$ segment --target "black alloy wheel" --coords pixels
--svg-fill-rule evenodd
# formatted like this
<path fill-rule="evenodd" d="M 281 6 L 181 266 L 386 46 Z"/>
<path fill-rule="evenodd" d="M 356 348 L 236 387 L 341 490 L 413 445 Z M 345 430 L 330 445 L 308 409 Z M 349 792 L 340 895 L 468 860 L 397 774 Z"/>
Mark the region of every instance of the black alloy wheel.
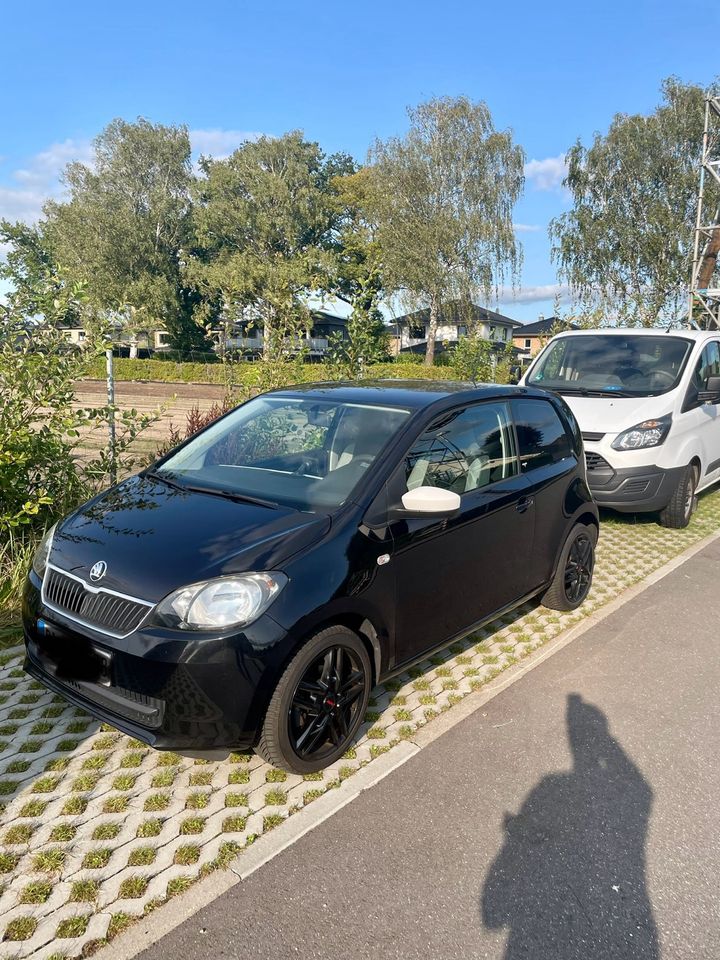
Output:
<path fill-rule="evenodd" d="M 283 673 L 271 699 L 256 750 L 263 758 L 274 765 L 295 773 L 308 773 L 320 770 L 337 760 L 346 752 L 363 720 L 372 684 L 372 673 L 368 653 L 362 640 L 348 628 L 338 625 L 319 632 L 300 649 Z"/>
<path fill-rule="evenodd" d="M 582 602 L 588 594 L 591 583 L 594 563 L 594 555 L 593 546 L 587 534 L 579 534 L 572 542 L 565 566 L 564 581 L 565 594 L 569 603 L 575 605 Z"/>
<path fill-rule="evenodd" d="M 348 742 L 351 730 L 355 728 L 367 681 L 363 665 L 355 651 L 342 644 L 337 644 L 322 652 L 309 666 L 295 689 L 288 716 L 290 742 L 295 753 L 301 760 L 322 761 Z"/>
<path fill-rule="evenodd" d="M 597 538 L 597 530 L 594 525 L 576 524 L 565 541 L 552 582 L 542 598 L 543 605 L 551 609 L 566 611 L 575 609 L 583 603 L 589 593 L 592 582 L 594 566 L 594 549 Z"/>

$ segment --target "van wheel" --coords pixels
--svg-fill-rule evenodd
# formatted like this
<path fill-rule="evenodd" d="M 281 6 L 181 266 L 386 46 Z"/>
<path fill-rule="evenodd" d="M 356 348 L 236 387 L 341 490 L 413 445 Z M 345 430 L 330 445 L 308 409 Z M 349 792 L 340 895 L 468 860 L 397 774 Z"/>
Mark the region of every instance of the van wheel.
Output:
<path fill-rule="evenodd" d="M 562 550 L 553 581 L 548 589 L 542 597 L 542 604 L 551 609 L 562 611 L 574 610 L 582 604 L 590 591 L 594 567 L 594 549 L 597 538 L 595 526 L 576 524 L 570 533 Z"/>
<path fill-rule="evenodd" d="M 659 523 L 665 527 L 679 529 L 687 527 L 697 505 L 696 490 L 698 481 L 697 468 L 693 465 L 688 465 L 682 473 L 675 489 L 668 504 L 659 514 Z"/>
<path fill-rule="evenodd" d="M 359 637 L 346 627 L 339 625 L 324 629 L 311 638 L 298 652 L 285 669 L 271 698 L 256 751 L 267 762 L 294 773 L 304 774 L 319 771 L 341 757 L 347 750 L 364 718 L 372 682 L 371 664 L 365 646 Z"/>

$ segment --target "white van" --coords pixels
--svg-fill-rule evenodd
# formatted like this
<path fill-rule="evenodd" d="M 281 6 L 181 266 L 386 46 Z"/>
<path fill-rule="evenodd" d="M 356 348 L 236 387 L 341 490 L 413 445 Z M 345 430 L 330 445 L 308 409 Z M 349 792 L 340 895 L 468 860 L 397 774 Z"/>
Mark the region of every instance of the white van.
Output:
<path fill-rule="evenodd" d="M 624 512 L 659 512 L 660 523 L 669 527 L 686 527 L 697 503 L 696 494 L 720 480 L 720 406 L 720 371 L 720 332 L 622 328 L 565 332 L 554 337 L 536 357 L 521 380 L 521 384 L 548 389 L 563 396 L 577 418 L 585 445 L 588 483 L 598 505 Z"/>

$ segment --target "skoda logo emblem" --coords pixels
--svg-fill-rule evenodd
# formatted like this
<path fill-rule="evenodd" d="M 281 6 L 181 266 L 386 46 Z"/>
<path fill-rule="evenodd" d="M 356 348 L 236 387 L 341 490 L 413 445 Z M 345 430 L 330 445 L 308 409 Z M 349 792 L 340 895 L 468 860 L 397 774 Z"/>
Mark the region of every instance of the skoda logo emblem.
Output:
<path fill-rule="evenodd" d="M 101 580 L 104 576 L 107 570 L 107 565 L 105 561 L 97 561 L 92 567 L 90 571 L 90 579 L 95 582 Z"/>

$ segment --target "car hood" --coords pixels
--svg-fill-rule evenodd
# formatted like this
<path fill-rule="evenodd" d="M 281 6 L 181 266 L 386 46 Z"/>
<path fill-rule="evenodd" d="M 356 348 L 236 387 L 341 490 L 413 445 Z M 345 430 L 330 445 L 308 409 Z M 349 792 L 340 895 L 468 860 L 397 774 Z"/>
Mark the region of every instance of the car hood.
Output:
<path fill-rule="evenodd" d="M 58 525 L 53 541 L 50 562 L 89 581 L 90 568 L 98 561 L 105 561 L 108 570 L 97 585 L 156 602 L 173 590 L 187 584 L 231 573 L 278 569 L 291 556 L 320 539 L 331 526 L 330 516 L 304 513 L 286 507 L 271 508 L 173 488 L 149 477 L 136 476 L 110 489 L 81 507 Z"/>
<path fill-rule="evenodd" d="M 624 397 L 587 397 L 561 394 L 575 416 L 583 433 L 607 433 L 616 434 L 628 429 L 645 420 L 661 417 L 672 411 L 673 399 L 671 395 L 663 396 L 634 398 Z"/>

